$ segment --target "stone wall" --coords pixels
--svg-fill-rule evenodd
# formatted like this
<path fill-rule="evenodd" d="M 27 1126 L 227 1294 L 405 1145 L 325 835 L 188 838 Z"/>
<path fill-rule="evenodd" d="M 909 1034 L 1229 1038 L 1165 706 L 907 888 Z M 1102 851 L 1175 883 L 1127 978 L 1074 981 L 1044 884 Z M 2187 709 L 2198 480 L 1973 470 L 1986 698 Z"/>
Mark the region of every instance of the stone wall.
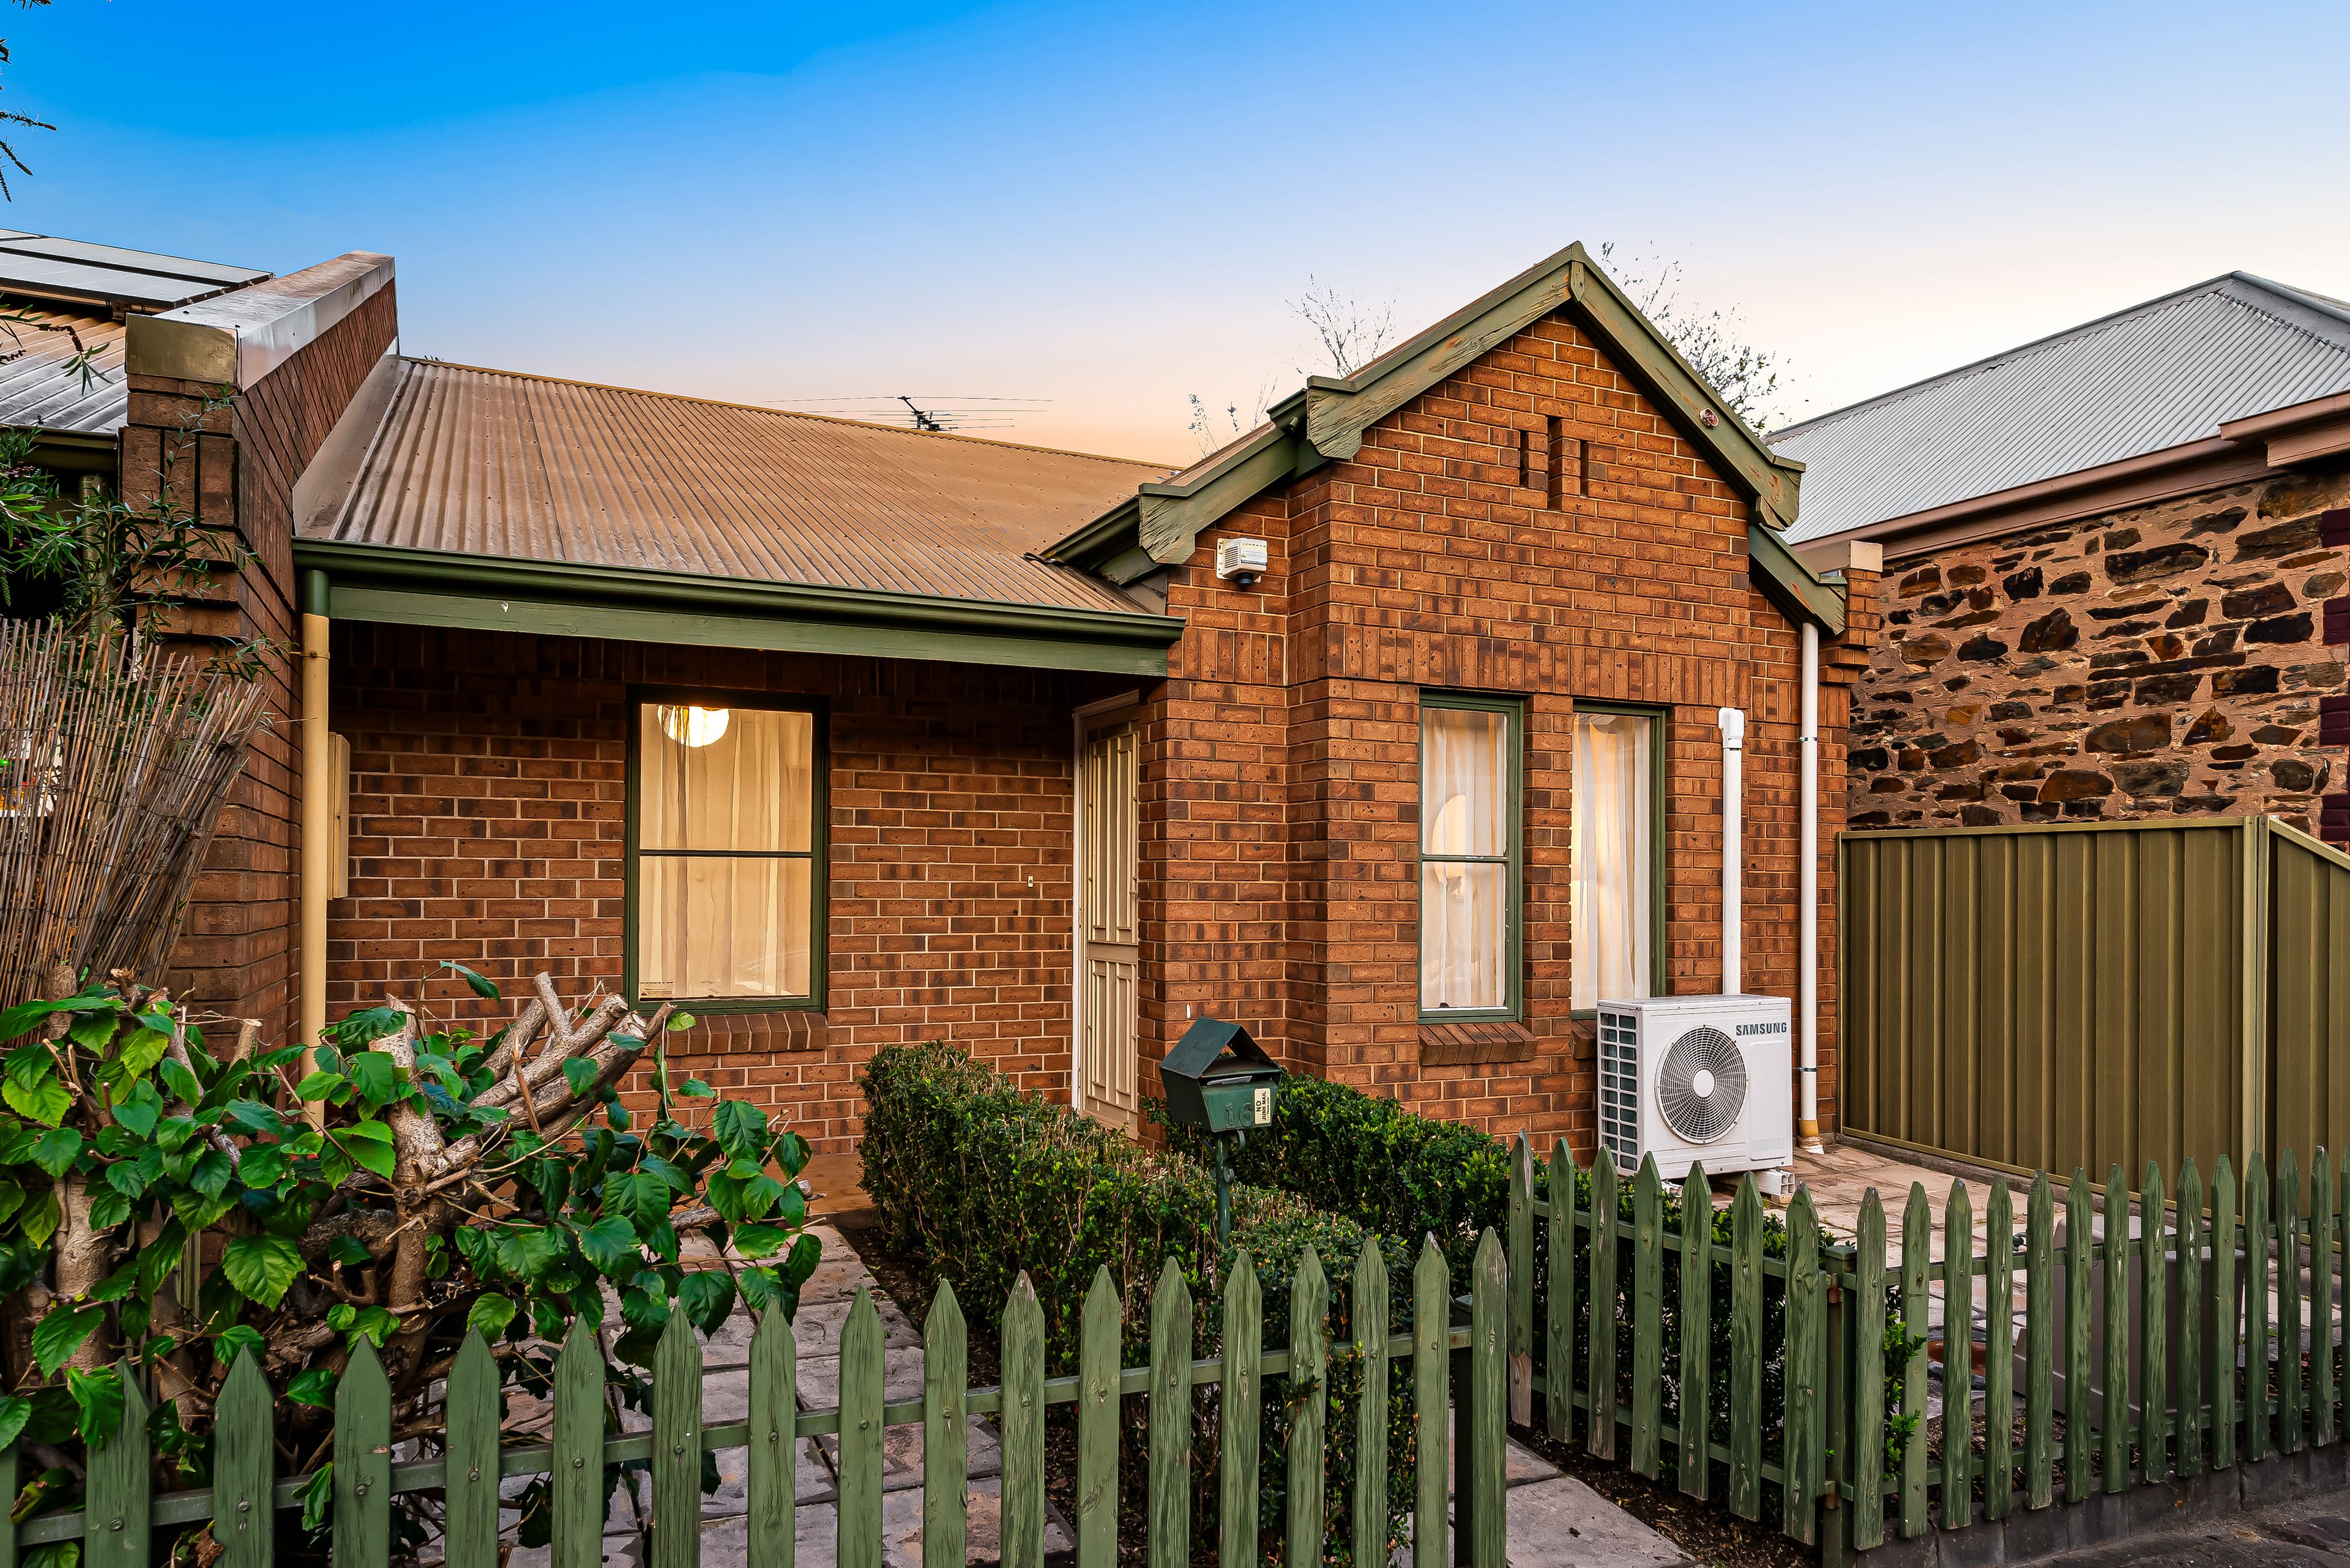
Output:
<path fill-rule="evenodd" d="M 2322 794 L 2343 787 L 2344 757 L 2321 736 L 2322 700 L 2345 691 L 2345 650 L 2324 639 L 2325 602 L 2344 593 L 2350 547 L 2327 542 L 2320 514 L 2350 500 L 2350 465 L 2336 465 L 1903 558 L 1887 548 L 1886 629 L 1856 699 L 1850 743 L 1850 826 L 1876 827 L 2266 813 L 2315 834 Z"/>

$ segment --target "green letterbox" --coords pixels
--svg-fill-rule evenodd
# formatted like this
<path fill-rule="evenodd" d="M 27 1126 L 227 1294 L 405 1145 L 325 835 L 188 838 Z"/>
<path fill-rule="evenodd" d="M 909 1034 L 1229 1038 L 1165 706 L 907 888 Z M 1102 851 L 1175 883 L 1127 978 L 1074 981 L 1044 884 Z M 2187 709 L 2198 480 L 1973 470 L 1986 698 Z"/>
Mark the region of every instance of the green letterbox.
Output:
<path fill-rule="evenodd" d="M 1242 1132 L 1272 1125 L 1275 1088 L 1284 1072 L 1239 1024 L 1204 1017 L 1193 1023 L 1161 1063 L 1162 1084 L 1171 1121 L 1215 1134 Z"/>

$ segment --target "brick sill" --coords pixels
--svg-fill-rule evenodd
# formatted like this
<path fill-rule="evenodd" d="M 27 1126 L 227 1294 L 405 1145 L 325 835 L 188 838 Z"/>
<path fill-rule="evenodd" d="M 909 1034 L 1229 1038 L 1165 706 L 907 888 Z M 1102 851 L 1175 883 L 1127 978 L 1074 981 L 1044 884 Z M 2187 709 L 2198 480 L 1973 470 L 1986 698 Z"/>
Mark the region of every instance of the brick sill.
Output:
<path fill-rule="evenodd" d="M 1420 1023 L 1419 1033 L 1420 1064 L 1424 1066 L 1474 1065 L 1532 1060 L 1537 1054 L 1538 1039 L 1525 1024 L 1510 1020 L 1459 1023 Z"/>

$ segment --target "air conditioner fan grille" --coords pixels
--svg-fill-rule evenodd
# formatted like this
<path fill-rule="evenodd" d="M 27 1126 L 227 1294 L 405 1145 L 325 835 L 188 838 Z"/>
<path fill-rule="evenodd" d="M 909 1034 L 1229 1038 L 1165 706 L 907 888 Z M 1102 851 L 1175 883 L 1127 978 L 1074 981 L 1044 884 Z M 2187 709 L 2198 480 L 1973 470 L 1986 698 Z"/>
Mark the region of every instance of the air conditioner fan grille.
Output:
<path fill-rule="evenodd" d="M 1717 1028 L 1703 1025 L 1682 1033 L 1668 1049 L 1656 1073 L 1655 1090 L 1659 1113 L 1673 1134 L 1690 1144 L 1708 1144 L 1721 1138 L 1736 1126 L 1748 1093 L 1748 1076 L 1742 1054 L 1735 1041 Z"/>

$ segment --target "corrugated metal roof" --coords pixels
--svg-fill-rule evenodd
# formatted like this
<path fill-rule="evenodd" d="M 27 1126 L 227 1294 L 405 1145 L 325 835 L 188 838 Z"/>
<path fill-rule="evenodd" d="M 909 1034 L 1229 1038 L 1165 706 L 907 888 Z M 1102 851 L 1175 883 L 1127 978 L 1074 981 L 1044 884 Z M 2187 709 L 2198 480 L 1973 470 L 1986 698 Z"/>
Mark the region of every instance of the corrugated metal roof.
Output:
<path fill-rule="evenodd" d="M 0 305 L 0 426 L 27 427 L 89 434 L 112 434 L 127 418 L 128 388 L 124 374 L 124 327 L 109 314 Z M 87 370 L 74 361 L 87 348 L 98 350 Z"/>
<path fill-rule="evenodd" d="M 1159 465 L 428 361 L 408 360 L 346 504 L 307 537 L 600 566 L 1140 614 L 1136 603 L 1094 577 L 1030 555 L 1170 470 Z"/>
<path fill-rule="evenodd" d="M 22 232 L 0 230 L 0 291 L 57 301 L 147 312 L 162 311 L 270 277 L 269 272 Z"/>
<path fill-rule="evenodd" d="M 1769 439 L 1774 451 L 1805 462 L 1799 518 L 1786 536 L 1802 541 L 1989 494 L 2218 435 L 2220 423 L 2350 389 L 2350 306 L 2242 273 L 2232 273 L 1777 432 Z"/>

